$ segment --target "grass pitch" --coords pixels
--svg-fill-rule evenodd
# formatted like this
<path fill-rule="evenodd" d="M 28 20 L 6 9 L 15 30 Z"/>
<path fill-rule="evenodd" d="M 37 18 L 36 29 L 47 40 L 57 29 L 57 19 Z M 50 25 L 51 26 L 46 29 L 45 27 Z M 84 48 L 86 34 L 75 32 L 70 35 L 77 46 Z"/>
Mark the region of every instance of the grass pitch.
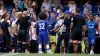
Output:
<path fill-rule="evenodd" d="M 13 54 L 9 54 L 5 53 L 7 54 L 1 53 L 0 52 L 0 56 L 100 56 L 100 54 L 92 54 L 94 55 L 87 54 L 41 54 L 31 53 L 29 54 L 19 53 L 15 54 L 17 53 Z"/>

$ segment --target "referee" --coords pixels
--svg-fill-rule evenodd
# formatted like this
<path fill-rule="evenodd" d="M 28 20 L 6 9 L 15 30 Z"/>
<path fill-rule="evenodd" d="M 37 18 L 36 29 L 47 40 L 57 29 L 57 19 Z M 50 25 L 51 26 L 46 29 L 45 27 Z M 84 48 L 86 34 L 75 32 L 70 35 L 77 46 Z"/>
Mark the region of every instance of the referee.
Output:
<path fill-rule="evenodd" d="M 25 50 L 25 53 L 28 53 L 29 47 L 29 35 L 28 31 L 29 33 L 30 23 L 30 17 L 28 15 L 27 11 L 23 11 L 23 16 L 18 19 L 16 23 L 16 32 L 18 28 L 18 24 L 19 25 L 18 36 L 18 41 L 16 42 L 20 43 L 18 42 L 22 42 L 22 47 L 21 48 L 23 53 Z"/>
<path fill-rule="evenodd" d="M 80 9 L 78 8 L 76 8 L 76 14 L 73 16 L 72 27 L 71 33 L 69 37 L 70 39 L 68 48 L 68 52 L 81 53 L 81 47 L 82 33 L 82 28 L 83 30 L 85 25 L 85 21 L 84 16 L 83 18 L 80 14 Z M 74 49 L 73 47 L 74 45 Z"/>

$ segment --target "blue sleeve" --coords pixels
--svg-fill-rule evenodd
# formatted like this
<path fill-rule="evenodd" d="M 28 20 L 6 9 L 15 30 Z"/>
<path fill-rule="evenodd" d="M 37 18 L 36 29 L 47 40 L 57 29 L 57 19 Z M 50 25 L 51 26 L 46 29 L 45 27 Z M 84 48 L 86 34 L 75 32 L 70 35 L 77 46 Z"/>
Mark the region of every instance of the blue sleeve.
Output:
<path fill-rule="evenodd" d="M 47 29 L 49 32 L 49 23 L 47 23 Z M 47 22 L 49 22 L 48 20 Z"/>
<path fill-rule="evenodd" d="M 57 21 L 57 19 L 55 22 L 56 25 Z"/>
<path fill-rule="evenodd" d="M 96 21 L 96 29 L 98 27 L 98 23 Z"/>
<path fill-rule="evenodd" d="M 49 25 L 48 20 L 46 23 L 47 27 L 47 31 L 49 31 Z"/>
<path fill-rule="evenodd" d="M 87 21 L 86 26 L 88 29 L 88 23 Z"/>
<path fill-rule="evenodd" d="M 36 33 L 38 36 L 39 32 L 39 27 L 37 22 L 36 24 Z"/>

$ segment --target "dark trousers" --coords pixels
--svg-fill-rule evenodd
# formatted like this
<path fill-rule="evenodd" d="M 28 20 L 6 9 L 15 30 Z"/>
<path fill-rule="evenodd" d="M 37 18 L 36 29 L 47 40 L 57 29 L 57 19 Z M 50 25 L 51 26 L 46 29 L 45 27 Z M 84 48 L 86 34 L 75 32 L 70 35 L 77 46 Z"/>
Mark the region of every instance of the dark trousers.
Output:
<path fill-rule="evenodd" d="M 4 44 L 4 50 L 2 51 L 6 52 L 9 52 L 10 40 L 10 36 L 9 35 L 5 35 L 3 36 Z"/>
<path fill-rule="evenodd" d="M 3 49 L 4 45 L 3 47 L 4 43 L 3 38 L 4 37 L 0 36 L 0 52 L 3 52 Z"/>
<path fill-rule="evenodd" d="M 33 53 L 37 53 L 38 51 L 38 44 L 36 40 L 31 40 L 30 45 L 30 52 Z"/>
<path fill-rule="evenodd" d="M 64 33 L 66 32 L 62 33 L 62 35 L 58 34 L 57 45 L 55 51 L 55 53 L 60 53 L 60 50 L 61 42 L 64 38 L 65 48 L 66 46 L 66 53 L 67 51 L 67 47 L 69 40 L 69 33 Z"/>

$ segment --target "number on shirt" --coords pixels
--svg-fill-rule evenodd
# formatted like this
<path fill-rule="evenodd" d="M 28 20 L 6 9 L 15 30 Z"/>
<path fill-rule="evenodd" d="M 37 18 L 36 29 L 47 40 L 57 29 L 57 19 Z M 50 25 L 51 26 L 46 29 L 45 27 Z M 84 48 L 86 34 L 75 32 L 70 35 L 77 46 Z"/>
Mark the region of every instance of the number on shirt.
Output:
<path fill-rule="evenodd" d="M 39 23 L 39 29 L 45 29 L 45 24 L 43 23 Z"/>

